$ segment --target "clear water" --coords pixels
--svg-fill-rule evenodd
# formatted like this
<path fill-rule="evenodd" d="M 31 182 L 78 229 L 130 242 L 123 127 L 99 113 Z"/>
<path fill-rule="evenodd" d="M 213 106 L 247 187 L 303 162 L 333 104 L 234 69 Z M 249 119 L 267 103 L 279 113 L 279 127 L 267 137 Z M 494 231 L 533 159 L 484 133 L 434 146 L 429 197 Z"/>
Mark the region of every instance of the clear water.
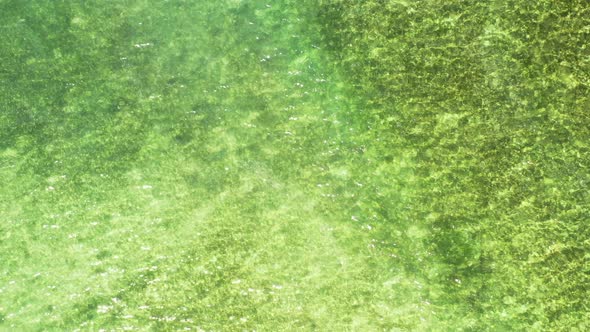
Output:
<path fill-rule="evenodd" d="M 325 4 L 308 1 L 124 1 L 103 3 L 1 0 L 0 5 L 0 275 L 0 328 L 8 330 L 229 330 L 288 331 L 456 330 L 473 326 L 474 313 L 454 302 L 466 283 L 453 272 L 453 266 L 433 248 L 434 237 L 428 221 L 414 219 L 419 184 L 415 169 L 416 150 L 392 133 L 390 124 L 396 117 L 378 119 L 368 106 L 372 97 L 353 84 L 325 41 L 326 23 L 317 15 Z M 466 256 L 479 257 L 479 244 L 465 244 Z"/>

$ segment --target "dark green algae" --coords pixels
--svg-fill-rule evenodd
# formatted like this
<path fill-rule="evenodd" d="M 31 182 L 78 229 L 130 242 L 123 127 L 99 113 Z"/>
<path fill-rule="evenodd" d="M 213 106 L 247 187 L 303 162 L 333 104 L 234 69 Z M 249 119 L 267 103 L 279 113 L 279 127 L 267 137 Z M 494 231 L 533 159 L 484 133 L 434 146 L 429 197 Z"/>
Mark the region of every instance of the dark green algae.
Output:
<path fill-rule="evenodd" d="M 427 239 L 438 260 L 446 264 L 446 272 L 431 281 L 442 284 L 446 293 L 435 303 L 444 308 L 439 317 L 447 330 L 587 330 L 590 323 L 589 308 L 590 213 L 588 196 L 590 124 L 589 120 L 590 24 L 588 3 L 581 1 L 557 2 L 553 1 L 332 1 L 323 6 L 324 33 L 333 57 L 342 67 L 354 88 L 365 96 L 364 109 L 382 129 L 374 134 L 385 141 L 392 137 L 413 154 L 413 167 L 417 178 L 408 218 L 425 224 L 429 231 Z"/>

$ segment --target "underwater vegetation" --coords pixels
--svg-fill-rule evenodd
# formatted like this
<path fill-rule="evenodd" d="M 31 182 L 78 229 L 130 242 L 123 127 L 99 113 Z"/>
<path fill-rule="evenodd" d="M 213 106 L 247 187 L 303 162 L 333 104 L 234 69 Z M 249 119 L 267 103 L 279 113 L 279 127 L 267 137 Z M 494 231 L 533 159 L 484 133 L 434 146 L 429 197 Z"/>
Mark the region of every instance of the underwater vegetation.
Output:
<path fill-rule="evenodd" d="M 426 223 L 429 233 L 426 239 L 446 269 L 430 281 L 443 284 L 444 292 L 433 304 L 444 307 L 438 318 L 448 330 L 542 330 L 581 331 L 589 329 L 590 236 L 589 173 L 590 159 L 590 75 L 590 6 L 584 1 L 557 2 L 553 1 L 344 1 L 323 2 L 324 36 L 335 61 L 342 66 L 355 91 L 367 97 L 363 108 L 381 129 L 374 135 L 386 143 L 390 137 L 412 153 L 416 180 L 408 216 L 417 223 Z"/>
<path fill-rule="evenodd" d="M 110 2 L 0 0 L 0 330 L 15 331 L 300 331 L 585 331 L 589 329 L 590 235 L 589 226 L 590 108 L 590 6 L 583 1 L 510 1 L 288 0 L 150 1 L 130 0 Z"/>

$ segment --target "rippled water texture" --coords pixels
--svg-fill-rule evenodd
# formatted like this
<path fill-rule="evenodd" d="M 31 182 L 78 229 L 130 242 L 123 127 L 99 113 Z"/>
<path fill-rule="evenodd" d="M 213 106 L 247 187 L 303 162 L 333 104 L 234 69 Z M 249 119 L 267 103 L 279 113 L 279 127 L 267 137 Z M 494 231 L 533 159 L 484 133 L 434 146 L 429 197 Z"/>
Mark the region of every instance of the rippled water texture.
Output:
<path fill-rule="evenodd" d="M 588 5 L 554 6 L 546 3 L 509 9 L 508 5 L 398 1 L 180 1 L 0 1 L 0 330 L 20 331 L 96 330 L 213 331 L 424 331 L 585 330 L 588 326 L 588 172 L 587 63 L 588 20 L 576 14 Z M 562 18 L 570 24 L 560 36 Z M 507 22 L 518 22 L 511 31 Z"/>

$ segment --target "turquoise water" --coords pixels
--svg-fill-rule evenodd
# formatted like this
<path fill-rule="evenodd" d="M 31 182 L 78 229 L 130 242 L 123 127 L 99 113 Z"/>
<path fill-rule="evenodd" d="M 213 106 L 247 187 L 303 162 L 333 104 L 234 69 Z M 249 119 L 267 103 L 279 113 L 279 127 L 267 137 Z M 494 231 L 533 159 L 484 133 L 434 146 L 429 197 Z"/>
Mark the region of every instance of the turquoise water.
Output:
<path fill-rule="evenodd" d="M 506 231 L 504 216 L 494 225 L 469 228 L 447 223 L 449 216 L 471 218 L 471 207 L 456 208 L 457 202 L 474 196 L 457 196 L 444 176 L 462 176 L 453 163 L 442 176 L 434 157 L 429 176 L 421 143 L 428 141 L 428 134 L 451 133 L 468 118 L 470 104 L 459 114 L 432 114 L 407 99 L 417 88 L 410 80 L 399 94 L 389 95 L 366 82 L 383 83 L 383 78 L 366 68 L 383 72 L 390 54 L 368 64 L 353 57 L 387 51 L 366 46 L 377 41 L 361 31 L 371 24 L 347 25 L 350 17 L 372 18 L 370 8 L 353 15 L 359 5 L 338 1 L 126 1 L 102 3 L 0 0 L 0 289 L 0 330 L 100 330 L 289 331 L 293 330 L 354 331 L 540 330 L 551 325 L 550 310 L 538 307 L 510 283 L 497 282 L 520 266 L 507 259 L 511 269 L 495 268 L 501 253 L 511 251 L 493 230 Z M 581 290 L 549 299 L 579 299 L 562 327 L 587 327 Z M 542 253 L 561 253 L 568 244 L 554 243 Z M 407 126 L 407 107 L 414 107 L 416 127 Z M 545 276 L 529 270 L 514 278 Z M 494 216 L 482 209 L 481 220 L 494 220 Z M 577 84 L 564 72 L 565 84 Z M 388 8 L 409 5 L 391 1 Z M 543 182 L 559 181 L 556 174 Z M 521 319 L 531 314 L 535 322 Z"/>

